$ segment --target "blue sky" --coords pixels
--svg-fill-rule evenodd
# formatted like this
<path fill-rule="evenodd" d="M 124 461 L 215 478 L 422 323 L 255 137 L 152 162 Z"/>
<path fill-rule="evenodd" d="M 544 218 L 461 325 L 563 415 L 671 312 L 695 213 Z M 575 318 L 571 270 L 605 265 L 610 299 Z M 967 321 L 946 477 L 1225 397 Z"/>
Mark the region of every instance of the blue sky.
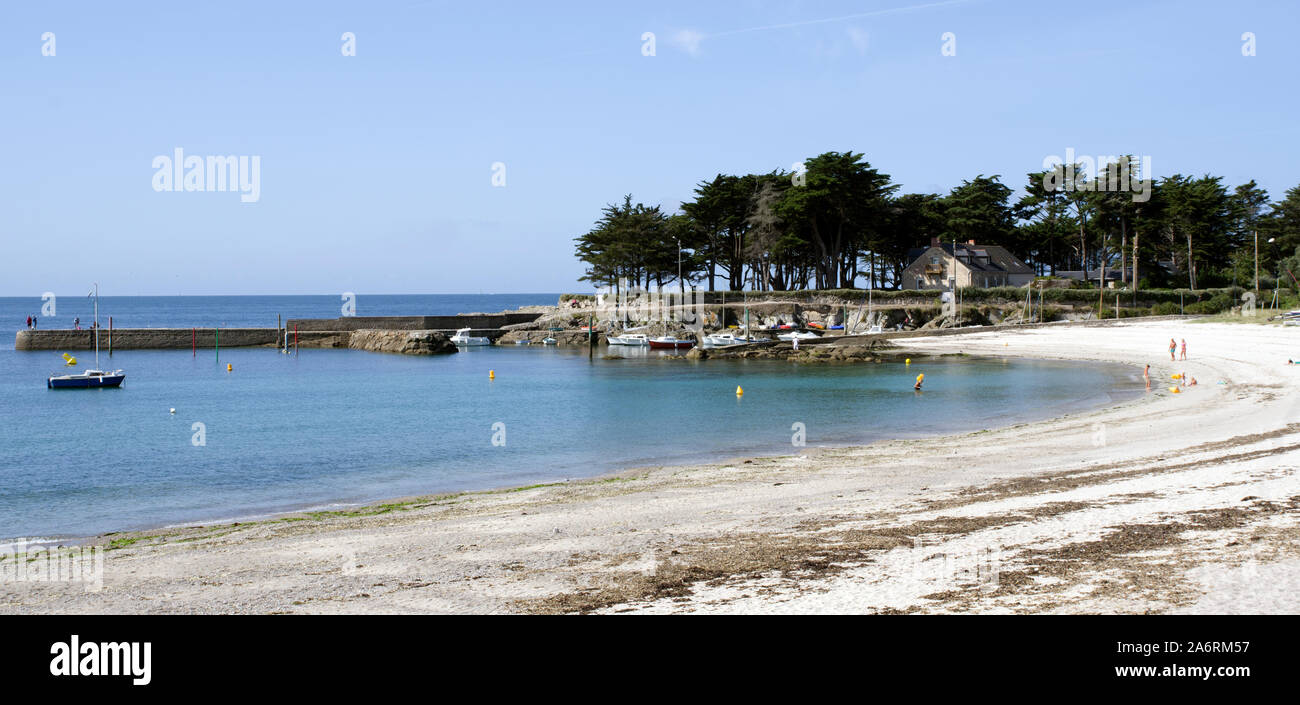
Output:
<path fill-rule="evenodd" d="M 1011 0 L 836 2 L 462 2 L 372 0 L 367 2 L 7 3 L 0 9 L 0 125 L 4 135 L 0 181 L 0 239 L 5 259 L 0 295 L 37 296 L 46 291 L 82 291 L 95 279 L 110 294 L 478 293 L 584 290 L 571 239 L 587 230 L 602 206 L 624 194 L 674 209 L 702 178 L 785 167 L 822 151 L 859 151 L 909 191 L 943 191 L 980 173 L 1000 175 L 1015 188 L 1051 154 L 1148 154 L 1157 175 L 1213 173 L 1234 185 L 1255 177 L 1275 198 L 1300 183 L 1296 78 L 1300 4 L 1289 2 L 1123 2 L 1057 3 Z M 254 155 L 260 158 L 260 199 L 244 204 L 236 193 L 155 192 L 152 160 L 179 147 L 188 155 Z M 943 33 L 956 35 L 956 56 L 941 56 Z M 343 32 L 356 36 L 356 56 L 342 56 Z M 1244 32 L 1255 33 L 1256 56 L 1242 56 Z M 505 164 L 505 187 L 492 186 L 494 162 Z M 655 33 L 655 56 L 642 55 L 644 32 Z M 55 34 L 55 56 L 42 56 L 45 32 Z"/>

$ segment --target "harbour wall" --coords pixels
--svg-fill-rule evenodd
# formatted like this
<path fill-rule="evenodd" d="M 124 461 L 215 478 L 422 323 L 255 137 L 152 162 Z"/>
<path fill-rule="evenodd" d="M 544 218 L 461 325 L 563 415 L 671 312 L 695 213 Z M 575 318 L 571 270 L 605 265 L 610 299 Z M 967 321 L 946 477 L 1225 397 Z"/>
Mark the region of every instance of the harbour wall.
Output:
<path fill-rule="evenodd" d="M 542 313 L 501 313 L 497 314 L 470 314 L 439 316 L 426 316 L 342 317 L 331 319 L 288 319 L 285 324 L 286 330 L 292 331 L 296 325 L 299 331 L 347 331 L 367 329 L 372 330 L 457 330 L 461 328 L 482 329 L 498 329 L 505 326 L 532 322 L 541 317 Z"/>
<path fill-rule="evenodd" d="M 533 322 L 541 313 L 504 313 L 439 316 L 346 317 L 334 319 L 288 319 L 283 330 L 292 342 L 296 327 L 300 347 L 348 347 L 350 332 L 360 330 L 440 331 L 450 334 L 461 328 L 471 328 L 471 334 L 496 339 L 504 334 L 503 326 Z M 115 350 L 154 349 L 214 348 L 218 342 L 216 328 L 109 329 L 100 328 L 100 348 L 106 350 L 111 346 Z M 87 350 L 95 348 L 93 330 L 39 329 L 17 331 L 14 350 Z M 273 328 L 221 328 L 219 340 L 221 347 L 277 346 L 281 342 L 279 330 Z"/>
<path fill-rule="evenodd" d="M 160 329 L 116 329 L 111 332 L 107 329 L 99 329 L 99 345 L 101 350 L 108 350 L 110 346 L 116 350 L 149 349 L 184 349 L 195 345 L 200 348 L 212 349 L 218 342 L 216 328 L 182 329 Z M 38 329 L 17 331 L 14 350 L 92 350 L 95 346 L 93 330 Z M 221 347 L 275 346 L 278 340 L 277 328 L 222 328 L 218 334 Z"/>

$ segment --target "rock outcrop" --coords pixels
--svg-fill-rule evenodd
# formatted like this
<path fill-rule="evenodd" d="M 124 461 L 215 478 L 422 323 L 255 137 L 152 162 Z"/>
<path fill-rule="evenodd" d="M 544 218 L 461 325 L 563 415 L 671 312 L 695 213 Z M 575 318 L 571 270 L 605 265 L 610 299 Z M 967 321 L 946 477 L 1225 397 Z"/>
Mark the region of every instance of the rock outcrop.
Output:
<path fill-rule="evenodd" d="M 458 349 L 443 332 L 429 330 L 415 330 L 411 331 L 391 330 L 362 329 L 351 332 L 348 347 L 352 349 L 413 355 L 430 355 L 456 353 Z"/>

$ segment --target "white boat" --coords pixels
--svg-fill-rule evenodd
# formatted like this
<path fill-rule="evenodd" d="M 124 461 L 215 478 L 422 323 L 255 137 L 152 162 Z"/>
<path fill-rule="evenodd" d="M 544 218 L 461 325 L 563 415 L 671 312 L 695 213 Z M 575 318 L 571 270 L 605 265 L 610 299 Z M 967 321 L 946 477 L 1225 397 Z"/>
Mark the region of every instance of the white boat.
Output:
<path fill-rule="evenodd" d="M 815 339 L 821 337 L 816 334 L 808 332 L 793 331 L 789 333 L 779 335 L 777 339 L 784 341 L 792 341 L 796 339 L 802 340 Z"/>
<path fill-rule="evenodd" d="M 95 354 L 96 364 L 94 369 L 88 369 L 79 374 L 59 375 L 50 375 L 47 379 L 47 388 L 51 389 L 74 388 L 91 388 L 120 387 L 124 381 L 125 375 L 123 370 L 108 372 L 99 369 L 99 334 L 98 311 L 98 286 L 95 282 L 93 293 L 95 322 L 93 327 L 94 333 Z M 65 353 L 64 358 L 71 364 L 75 364 L 75 359 Z"/>
<path fill-rule="evenodd" d="M 716 347 L 720 347 L 744 344 L 758 342 L 771 342 L 768 338 L 740 336 L 728 332 L 705 336 L 703 339 L 705 345 Z"/>
<path fill-rule="evenodd" d="M 620 336 L 610 336 L 607 338 L 608 344 L 613 345 L 642 346 L 648 346 L 648 336 L 644 334 L 625 334 Z"/>
<path fill-rule="evenodd" d="M 662 336 L 648 340 L 648 344 L 651 349 L 689 349 L 695 345 L 695 341 L 688 339 L 679 339 L 674 336 Z"/>
<path fill-rule="evenodd" d="M 491 345 L 491 341 L 488 337 L 478 336 L 469 336 L 471 328 L 463 328 L 457 330 L 456 334 L 451 337 L 449 341 L 458 346 L 487 346 Z"/>
<path fill-rule="evenodd" d="M 545 345 L 557 345 L 557 340 L 553 337 L 547 337 L 541 342 Z"/>

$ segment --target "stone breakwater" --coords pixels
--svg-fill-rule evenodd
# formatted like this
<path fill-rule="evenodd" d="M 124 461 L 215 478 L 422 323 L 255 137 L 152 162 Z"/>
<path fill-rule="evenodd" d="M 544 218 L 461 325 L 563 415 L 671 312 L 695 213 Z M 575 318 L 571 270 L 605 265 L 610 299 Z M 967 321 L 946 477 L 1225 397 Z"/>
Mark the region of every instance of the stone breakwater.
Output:
<path fill-rule="evenodd" d="M 146 349 L 188 349 L 192 346 L 211 349 L 218 343 L 216 330 L 212 328 L 180 329 L 118 329 L 110 331 L 102 327 L 99 332 L 99 345 L 101 349 L 131 350 Z M 48 329 L 17 331 L 14 350 L 89 350 L 95 347 L 94 330 L 81 330 Z M 218 334 L 221 347 L 275 346 L 279 340 L 276 328 L 222 328 Z"/>
<path fill-rule="evenodd" d="M 455 353 L 457 349 L 445 332 L 430 330 L 383 330 L 363 329 L 348 331 L 299 331 L 296 335 L 297 346 L 304 348 L 349 348 L 369 351 L 421 355 Z M 111 333 L 101 328 L 99 343 L 101 350 L 128 350 L 155 349 L 189 349 L 192 345 L 208 351 L 217 346 L 218 338 L 215 329 L 119 329 Z M 94 332 L 85 330 L 52 330 L 18 331 L 14 349 L 25 351 L 57 350 L 89 350 L 94 348 Z M 276 347 L 280 345 L 280 334 L 275 328 L 255 329 L 220 329 L 219 342 L 222 348 L 249 347 Z M 289 347 L 295 347 L 295 333 L 289 330 Z"/>

